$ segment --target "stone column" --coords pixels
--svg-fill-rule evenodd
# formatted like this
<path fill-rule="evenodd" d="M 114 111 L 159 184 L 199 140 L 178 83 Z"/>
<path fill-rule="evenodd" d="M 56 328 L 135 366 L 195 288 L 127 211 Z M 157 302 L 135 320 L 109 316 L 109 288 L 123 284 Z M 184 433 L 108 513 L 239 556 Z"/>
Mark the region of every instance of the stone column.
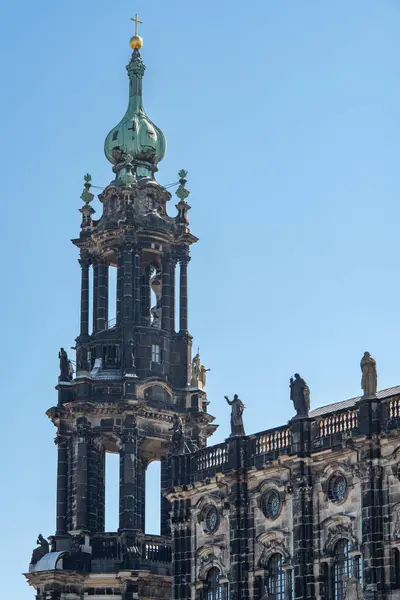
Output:
<path fill-rule="evenodd" d="M 122 294 L 122 315 L 123 321 L 131 321 L 133 317 L 132 310 L 132 295 L 133 291 L 132 284 L 132 265 L 133 259 L 132 250 L 130 244 L 125 244 L 123 251 L 123 271 Z"/>
<path fill-rule="evenodd" d="M 97 331 L 97 317 L 98 295 L 98 265 L 97 261 L 92 261 L 93 269 L 93 296 L 92 303 L 93 301 L 92 320 L 92 327 L 93 333 Z"/>
<path fill-rule="evenodd" d="M 139 246 L 135 246 L 133 250 L 133 258 L 132 256 L 133 269 L 133 316 L 135 324 L 140 325 L 141 323 L 141 260 L 141 251 Z"/>
<path fill-rule="evenodd" d="M 129 418 L 121 434 L 120 451 L 120 504 L 119 529 L 125 533 L 131 533 L 138 530 L 141 517 L 138 513 L 138 501 L 140 502 L 141 493 L 137 486 L 138 482 L 137 474 L 139 466 L 138 437 L 136 426 L 133 418 Z"/>
<path fill-rule="evenodd" d="M 116 303 L 116 323 L 118 327 L 121 323 L 122 317 L 122 306 L 123 302 L 122 298 L 123 294 L 123 253 L 121 249 L 116 250 L 117 262 L 117 280 Z"/>
<path fill-rule="evenodd" d="M 96 326 L 98 332 L 107 328 L 108 320 L 108 265 L 99 262 L 98 267 L 98 290 L 97 313 L 97 324 Z"/>
<path fill-rule="evenodd" d="M 104 449 L 99 439 L 89 439 L 87 449 L 87 482 L 88 530 L 93 533 L 102 531 L 105 522 L 100 519 L 101 509 L 101 499 L 104 494 L 104 475 L 101 471 L 102 466 L 104 467 Z"/>
<path fill-rule="evenodd" d="M 78 428 L 74 442 L 76 451 L 74 464 L 76 485 L 76 510 L 75 529 L 87 531 L 88 525 L 88 513 L 87 509 L 88 505 L 88 468 L 87 427 L 85 427 L 85 423 L 82 423 Z"/>
<path fill-rule="evenodd" d="M 180 259 L 180 324 L 180 331 L 184 332 L 188 331 L 188 292 L 187 271 L 187 267 L 190 259 L 189 256 L 185 256 Z"/>
<path fill-rule="evenodd" d="M 58 433 L 55 440 L 58 448 L 57 473 L 57 494 L 56 527 L 56 535 L 66 535 L 68 530 L 67 519 L 68 493 L 68 438 L 64 435 Z"/>
<path fill-rule="evenodd" d="M 172 514 L 172 529 L 171 533 L 172 541 L 172 598 L 175 600 L 191 600 L 191 594 L 192 572 L 191 566 L 192 558 L 192 540 L 191 517 L 191 499 L 174 499 L 171 504 Z"/>
<path fill-rule="evenodd" d="M 362 399 L 359 404 L 359 433 L 366 436 L 366 441 L 361 450 L 359 461 L 361 474 L 362 496 L 362 543 L 364 559 L 363 564 L 364 571 L 363 576 L 366 597 L 376 599 L 385 597 L 386 586 L 385 581 L 385 559 L 384 548 L 387 541 L 384 531 L 384 521 L 389 522 L 390 518 L 389 512 L 388 499 L 383 489 L 383 468 L 377 463 L 381 458 L 380 434 L 382 430 L 382 418 L 385 418 L 386 406 L 375 397 Z"/>
<path fill-rule="evenodd" d="M 169 536 L 171 532 L 170 529 L 170 515 L 171 505 L 168 499 L 164 495 L 165 490 L 171 485 L 170 468 L 168 459 L 164 457 L 161 460 L 161 509 L 160 530 L 160 534 L 165 536 Z"/>
<path fill-rule="evenodd" d="M 227 439 L 229 461 L 227 466 L 235 472 L 234 479 L 230 487 L 230 493 L 229 500 L 230 504 L 229 525 L 231 583 L 230 588 L 230 600 L 249 600 L 249 573 L 252 549 L 249 541 L 255 538 L 254 524 L 249 517 L 249 504 L 248 481 L 247 459 L 248 439 L 244 435 Z"/>
<path fill-rule="evenodd" d="M 85 256 L 81 256 L 79 262 L 81 266 L 81 298 L 80 321 L 80 336 L 84 337 L 88 336 L 89 332 L 89 258 Z"/>
<path fill-rule="evenodd" d="M 170 316 L 170 299 L 171 291 L 170 287 L 171 273 L 171 257 L 168 255 L 164 257 L 162 264 L 162 291 L 161 304 L 162 314 L 161 325 L 162 329 L 169 331 L 171 329 Z"/>

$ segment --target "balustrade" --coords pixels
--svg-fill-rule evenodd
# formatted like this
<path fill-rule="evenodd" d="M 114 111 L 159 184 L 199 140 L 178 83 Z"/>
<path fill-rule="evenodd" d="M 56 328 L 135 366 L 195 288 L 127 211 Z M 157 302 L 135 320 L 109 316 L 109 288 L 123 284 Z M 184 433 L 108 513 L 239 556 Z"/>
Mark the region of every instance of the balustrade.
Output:
<path fill-rule="evenodd" d="M 200 451 L 196 456 L 196 471 L 211 469 L 222 465 L 228 461 L 228 447 L 224 444 L 219 445 L 211 447 L 207 449 Z"/>
<path fill-rule="evenodd" d="M 289 427 L 285 427 L 258 434 L 257 433 L 256 444 L 256 454 L 258 455 L 281 450 L 288 448 L 291 444 L 291 432 Z"/>
<path fill-rule="evenodd" d="M 354 430 L 358 427 L 359 414 L 358 409 L 353 409 L 346 411 L 333 413 L 321 418 L 319 425 L 319 430 L 321 438 L 338 433 Z"/>

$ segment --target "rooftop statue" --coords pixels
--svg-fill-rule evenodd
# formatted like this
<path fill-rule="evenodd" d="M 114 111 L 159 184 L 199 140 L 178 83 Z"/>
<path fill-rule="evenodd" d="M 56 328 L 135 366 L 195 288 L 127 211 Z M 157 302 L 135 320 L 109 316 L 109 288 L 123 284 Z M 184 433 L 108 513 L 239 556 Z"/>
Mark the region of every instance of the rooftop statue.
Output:
<path fill-rule="evenodd" d="M 44 538 L 43 538 L 42 534 L 39 534 L 37 541 L 38 546 L 37 548 L 33 550 L 33 552 L 31 560 L 31 564 L 34 565 L 38 563 L 44 555 L 45 556 L 48 552 L 49 554 L 49 545 L 48 541 Z"/>
<path fill-rule="evenodd" d="M 363 393 L 363 397 L 372 397 L 376 396 L 377 390 L 377 372 L 376 363 L 375 359 L 371 356 L 369 352 L 365 352 L 361 360 L 360 364 L 362 373 L 361 386 Z"/>
<path fill-rule="evenodd" d="M 290 398 L 293 402 L 296 413 L 296 417 L 294 418 L 308 417 L 310 409 L 310 390 L 304 379 L 303 380 L 297 372 L 294 377 L 290 378 Z"/>
<path fill-rule="evenodd" d="M 192 361 L 191 368 L 191 372 L 190 383 L 191 387 L 203 389 L 206 385 L 206 373 L 211 369 L 206 369 L 204 365 L 201 364 L 199 349 Z"/>
<path fill-rule="evenodd" d="M 68 382 L 72 381 L 73 377 L 73 371 L 72 364 L 68 357 L 67 352 L 61 347 L 58 355 L 60 362 L 60 369 L 59 382 Z"/>
<path fill-rule="evenodd" d="M 228 396 L 225 396 L 226 401 L 231 407 L 231 421 L 230 419 L 231 426 L 231 432 L 230 437 L 237 436 L 245 435 L 245 432 L 243 422 L 243 413 L 245 406 L 243 402 L 239 398 L 237 394 L 235 394 L 233 400 L 231 401 Z"/>

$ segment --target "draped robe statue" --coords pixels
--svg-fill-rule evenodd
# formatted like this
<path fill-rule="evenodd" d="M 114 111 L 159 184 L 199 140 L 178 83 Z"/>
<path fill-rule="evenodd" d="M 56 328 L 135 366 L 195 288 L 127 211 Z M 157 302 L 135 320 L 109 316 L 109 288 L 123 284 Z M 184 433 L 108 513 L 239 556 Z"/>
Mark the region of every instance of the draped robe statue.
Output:
<path fill-rule="evenodd" d="M 363 392 L 363 396 L 366 397 L 376 396 L 377 390 L 377 373 L 376 362 L 370 354 L 369 352 L 365 352 L 361 360 L 360 364 L 362 373 L 361 386 Z"/>
<path fill-rule="evenodd" d="M 290 380 L 290 398 L 293 402 L 296 413 L 296 417 L 308 417 L 310 408 L 310 390 L 304 379 L 303 380 L 297 372 Z"/>
<path fill-rule="evenodd" d="M 231 427 L 231 432 L 230 436 L 236 436 L 245 435 L 245 432 L 243 422 L 243 413 L 245 406 L 243 402 L 239 398 L 237 394 L 235 394 L 233 400 L 231 401 L 228 396 L 224 396 L 226 400 L 231 407 L 231 421 L 230 419 Z"/>
<path fill-rule="evenodd" d="M 43 538 L 42 534 L 39 534 L 37 541 L 38 546 L 33 552 L 31 560 L 31 564 L 34 565 L 38 563 L 42 557 L 46 555 L 49 551 L 49 544 L 47 540 Z"/>

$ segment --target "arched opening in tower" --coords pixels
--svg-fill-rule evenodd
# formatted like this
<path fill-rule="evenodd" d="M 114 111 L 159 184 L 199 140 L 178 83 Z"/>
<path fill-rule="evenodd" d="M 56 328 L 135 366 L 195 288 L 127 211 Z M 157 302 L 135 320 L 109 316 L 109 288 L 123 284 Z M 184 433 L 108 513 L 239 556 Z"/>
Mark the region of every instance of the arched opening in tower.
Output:
<path fill-rule="evenodd" d="M 146 498 L 145 505 L 145 534 L 160 535 L 161 525 L 161 521 L 160 517 L 161 513 L 161 464 L 159 460 L 154 460 L 147 466 L 146 473 L 146 479 L 145 494 Z"/>
<path fill-rule="evenodd" d="M 105 532 L 117 532 L 119 527 L 119 490 L 120 468 L 120 458 L 118 453 L 105 452 Z"/>

